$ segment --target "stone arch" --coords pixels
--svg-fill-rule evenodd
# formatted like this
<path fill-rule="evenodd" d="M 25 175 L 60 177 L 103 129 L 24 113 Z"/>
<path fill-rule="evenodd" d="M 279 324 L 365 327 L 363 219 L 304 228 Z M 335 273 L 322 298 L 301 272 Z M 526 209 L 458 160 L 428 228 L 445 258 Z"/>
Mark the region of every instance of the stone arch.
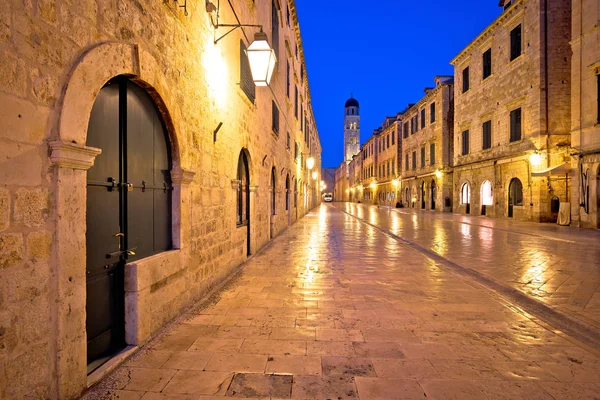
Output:
<path fill-rule="evenodd" d="M 178 138 L 180 127 L 180 120 L 181 112 L 168 87 L 165 76 L 161 73 L 156 60 L 152 55 L 135 44 L 105 42 L 92 48 L 82 55 L 75 66 L 71 71 L 64 86 L 58 121 L 58 140 L 81 145 L 85 145 L 90 114 L 94 103 L 99 92 L 106 83 L 113 78 L 121 75 L 127 77 L 148 92 L 155 103 L 162 117 L 168 132 L 171 143 L 173 170 L 181 169 L 181 149 Z"/>

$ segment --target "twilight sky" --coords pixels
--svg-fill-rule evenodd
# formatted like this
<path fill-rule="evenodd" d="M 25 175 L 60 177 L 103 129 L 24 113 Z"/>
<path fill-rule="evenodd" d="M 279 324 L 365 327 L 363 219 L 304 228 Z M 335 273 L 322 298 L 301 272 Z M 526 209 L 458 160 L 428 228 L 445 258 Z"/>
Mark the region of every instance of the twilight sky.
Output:
<path fill-rule="evenodd" d="M 453 75 L 453 69 L 449 62 L 488 25 L 502 12 L 497 0 L 462 0 L 458 2 L 445 0 L 422 0 L 418 1 L 398 0 L 361 1 L 356 0 L 296 0 L 306 60 L 313 107 L 323 149 L 323 167 L 337 167 L 343 158 L 343 107 L 351 92 L 361 105 L 361 143 L 370 137 L 373 130 L 380 126 L 386 116 L 391 116 L 405 108 L 407 104 L 417 102 L 424 94 L 423 89 L 434 85 L 433 78 L 437 75 Z"/>

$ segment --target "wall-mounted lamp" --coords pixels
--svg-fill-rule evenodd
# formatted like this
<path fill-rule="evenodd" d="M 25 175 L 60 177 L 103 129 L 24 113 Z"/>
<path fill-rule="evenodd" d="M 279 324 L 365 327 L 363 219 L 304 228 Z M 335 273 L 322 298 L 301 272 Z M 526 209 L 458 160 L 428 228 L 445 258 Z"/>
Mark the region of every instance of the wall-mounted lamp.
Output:
<path fill-rule="evenodd" d="M 370 188 L 374 190 L 377 188 L 377 184 L 376 182 L 372 182 L 370 185 Z"/>
<path fill-rule="evenodd" d="M 436 178 L 438 178 L 438 179 L 442 177 L 443 175 L 443 174 L 440 170 L 436 170 L 435 173 Z"/>
<path fill-rule="evenodd" d="M 314 166 L 315 162 L 315 161 L 313 157 L 309 157 L 306 161 L 306 165 L 309 170 L 312 170 Z"/>
<path fill-rule="evenodd" d="M 530 157 L 530 162 L 533 167 L 537 167 L 541 165 L 541 155 L 537 152 L 539 151 L 535 151 Z"/>
<path fill-rule="evenodd" d="M 214 37 L 214 44 L 216 44 L 232 32 L 239 28 L 246 27 L 260 28 L 259 32 L 255 33 L 254 40 L 245 51 L 249 61 L 250 68 L 255 86 L 268 86 L 270 81 L 277 61 L 274 50 L 270 46 L 267 40 L 267 35 L 263 31 L 263 26 L 254 24 L 219 24 L 220 0 L 217 1 L 217 6 L 208 0 L 206 2 L 206 9 L 210 16 L 211 22 L 215 30 Z M 217 38 L 217 30 L 220 28 L 230 28 L 227 32 Z M 213 14 L 216 14 L 216 23 L 213 19 Z M 237 15 L 234 10 L 234 15 Z"/>
<path fill-rule="evenodd" d="M 392 185 L 395 187 L 397 187 L 399 185 L 399 181 L 397 179 L 393 179 L 392 181 Z"/>

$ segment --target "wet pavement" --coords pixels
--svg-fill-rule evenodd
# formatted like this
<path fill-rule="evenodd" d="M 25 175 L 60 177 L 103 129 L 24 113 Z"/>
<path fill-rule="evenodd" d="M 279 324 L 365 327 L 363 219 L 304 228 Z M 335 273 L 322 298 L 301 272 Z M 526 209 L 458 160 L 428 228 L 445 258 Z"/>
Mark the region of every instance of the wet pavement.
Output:
<path fill-rule="evenodd" d="M 507 286 L 518 290 L 539 301 L 600 330 L 600 231 L 559 226 L 555 224 L 532 223 L 483 217 L 474 217 L 409 209 L 397 209 L 350 203 L 336 203 L 337 207 L 402 238 L 430 250 L 455 263 L 482 273 Z"/>
<path fill-rule="evenodd" d="M 88 399 L 264 399 L 548 399 L 600 399 L 600 361 L 595 350 L 582 347 L 574 340 L 522 311 L 505 298 L 454 272 L 435 260 L 330 205 L 323 205 L 296 223 L 245 264 L 240 275 L 221 291 L 217 300 L 186 315 L 143 348 L 84 397 Z M 375 209 L 373 216 L 382 224 L 389 214 L 390 227 L 409 233 L 407 224 L 418 223 L 421 218 Z M 499 238 L 497 233 L 488 229 L 488 236 L 481 238 L 493 254 L 503 254 L 494 249 L 496 239 L 511 244 L 510 258 L 517 247 L 526 256 L 526 244 L 512 244 L 514 237 Z M 446 237 L 445 254 L 450 254 L 454 233 L 437 232 Z M 480 245 L 467 247 L 472 257 L 484 249 Z M 356 207 L 355 212 L 372 213 L 370 208 Z M 470 225 L 471 237 L 479 229 Z M 444 239 L 438 238 L 436 242 L 441 247 Z"/>

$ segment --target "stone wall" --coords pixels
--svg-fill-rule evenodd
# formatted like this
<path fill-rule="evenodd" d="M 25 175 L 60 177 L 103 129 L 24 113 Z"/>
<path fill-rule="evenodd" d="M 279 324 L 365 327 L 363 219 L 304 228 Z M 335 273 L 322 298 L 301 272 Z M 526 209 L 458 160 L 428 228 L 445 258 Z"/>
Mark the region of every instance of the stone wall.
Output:
<path fill-rule="evenodd" d="M 571 102 L 571 142 L 574 149 L 574 156 L 571 161 L 572 171 L 572 182 L 570 196 L 573 225 L 589 228 L 600 228 L 600 117 L 598 107 L 598 77 L 600 73 L 600 31 L 597 24 L 600 19 L 600 10 L 597 0 L 573 0 L 572 27 L 572 40 L 571 45 L 573 53 L 571 79 L 572 83 Z"/>
<path fill-rule="evenodd" d="M 279 1 L 279 61 L 270 90 L 256 87 L 256 99 L 253 103 L 240 88 L 240 40 L 253 39 L 254 29 L 237 30 L 215 45 L 212 26 L 203 2 L 187 2 L 188 16 L 172 1 L 101 0 L 93 2 L 7 0 L 0 9 L 0 115 L 5 127 L 0 134 L 0 381 L 0 398 L 75 398 L 86 388 L 85 287 L 85 170 L 92 165 L 96 150 L 85 147 L 89 111 L 98 92 L 107 81 L 117 75 L 126 74 L 151 95 L 164 118 L 173 148 L 173 237 L 176 248 L 167 268 L 158 261 L 127 265 L 128 305 L 138 298 L 138 309 L 130 316 L 127 337 L 132 344 L 141 343 L 245 260 L 245 228 L 236 228 L 235 185 L 238 157 L 243 148 L 250 154 L 251 198 L 251 252 L 255 252 L 318 202 L 316 188 L 303 162 L 312 153 L 320 170 L 320 145 L 312 114 L 294 1 L 289 2 L 291 21 L 286 20 L 288 3 Z M 233 4 L 241 22 L 263 24 L 271 37 L 271 3 L 234 0 Z M 300 129 L 301 118 L 295 118 L 294 101 L 286 95 L 286 63 L 292 64 L 292 81 L 299 89 L 310 134 Z M 309 196 L 287 215 L 285 209 L 285 181 L 288 174 Z M 272 167 L 276 168 L 277 215 L 271 216 L 269 190 Z M 273 100 L 280 110 L 280 131 L 278 136 L 271 129 Z M 235 23 L 235 17 L 226 2 L 221 2 L 221 23 Z M 140 283 L 144 272 L 162 270 L 162 274 Z M 294 141 L 299 144 L 303 158 L 294 158 Z M 214 142 L 214 130 L 220 122 L 224 122 Z M 286 136 L 289 131 L 292 145 L 287 147 Z"/>

